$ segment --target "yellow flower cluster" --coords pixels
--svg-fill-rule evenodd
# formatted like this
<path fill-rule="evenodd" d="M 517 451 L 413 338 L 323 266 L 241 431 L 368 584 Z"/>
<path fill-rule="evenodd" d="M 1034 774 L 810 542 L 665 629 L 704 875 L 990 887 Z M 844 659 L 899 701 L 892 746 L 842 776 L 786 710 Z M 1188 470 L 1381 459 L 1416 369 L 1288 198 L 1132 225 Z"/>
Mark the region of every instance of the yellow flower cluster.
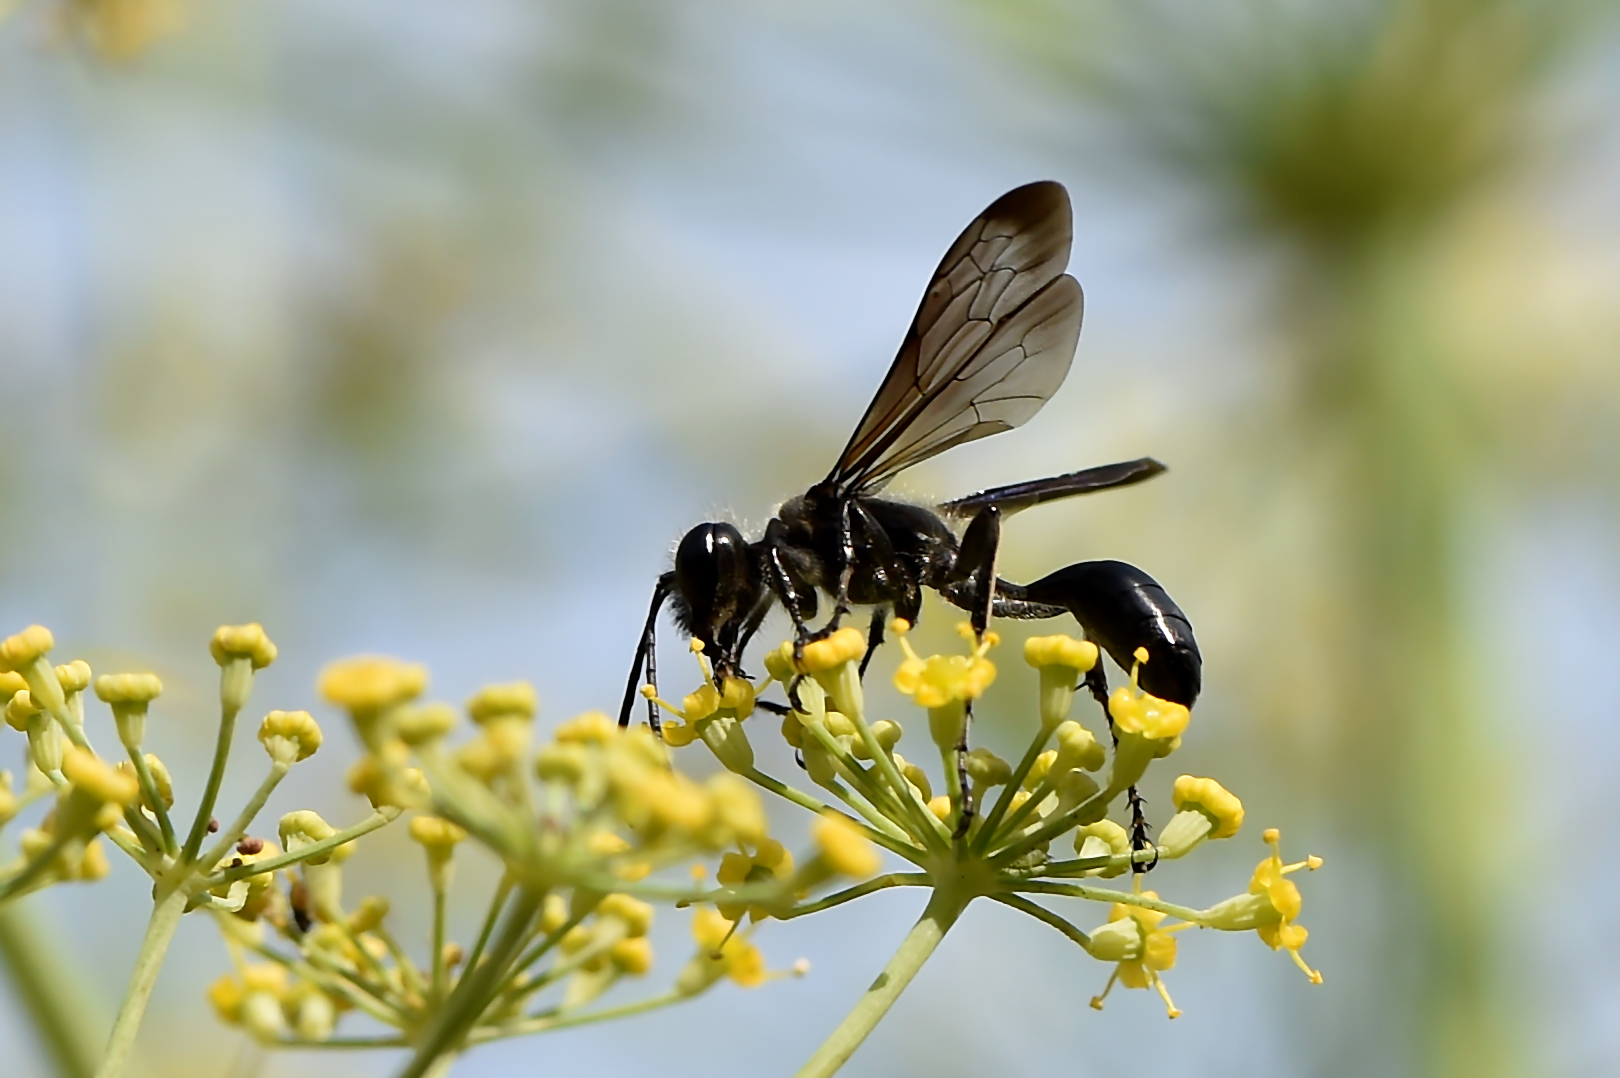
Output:
<path fill-rule="evenodd" d="M 701 918 L 716 950 L 706 976 L 718 976 L 722 940 L 735 947 L 741 919 L 789 918 L 835 905 L 892 885 L 994 896 L 1056 927 L 1115 970 L 1096 1007 L 1114 985 L 1156 990 L 1172 1017 L 1177 1014 L 1161 975 L 1176 963 L 1175 933 L 1193 925 L 1255 929 L 1267 945 L 1297 955 L 1306 935 L 1297 923 L 1299 892 L 1284 876 L 1317 860 L 1286 866 L 1274 855 L 1257 870 L 1248 893 L 1206 911 L 1173 905 L 1140 888 L 1141 873 L 1161 861 L 1184 857 L 1205 842 L 1237 835 L 1244 818 L 1243 803 L 1212 778 L 1182 775 L 1170 796 L 1176 811 L 1156 844 L 1147 840 L 1146 821 L 1134 817 L 1129 827 L 1108 817 L 1117 802 L 1139 812 L 1134 788 L 1154 762 L 1176 752 L 1191 720 L 1188 707 L 1142 692 L 1137 677 L 1148 656 L 1139 651 L 1129 684 L 1108 695 L 1104 714 L 1115 752 L 1070 714 L 1082 680 L 1099 685 L 1097 645 L 1060 634 L 1029 639 L 1023 657 L 1040 674 L 1039 721 L 1023 757 L 1014 765 L 983 748 L 960 749 L 970 704 L 993 686 L 995 633 L 976 639 L 966 624 L 967 654 L 920 656 L 905 637 L 909 626 L 895 622 L 903 657 L 894 679 L 897 688 L 928 712 L 929 734 L 939 752 L 945 792 L 935 797 L 927 772 L 895 751 L 904 734 L 901 722 L 866 717 L 856 669 L 866 642 L 851 628 L 796 646 L 791 641 L 766 654 L 767 683 L 740 687 L 726 702 L 703 666 L 705 685 L 671 713 L 686 723 L 668 742 L 682 746 L 700 738 L 727 768 L 819 815 L 811 830 L 818 852 L 797 869 L 785 850 L 773 844 L 726 854 L 719 877 L 723 896 L 716 911 Z M 835 810 L 759 771 L 749 747 L 746 768 L 737 766 L 742 717 L 760 705 L 784 712 L 780 730 L 813 783 L 835 796 L 849 812 Z M 1070 895 L 1110 903 L 1109 921 L 1088 936 L 1022 895 Z M 805 901 L 810 887 L 837 874 L 865 881 L 824 900 Z M 793 903 L 753 899 L 748 889 L 776 882 L 787 883 Z M 913 863 L 918 873 L 882 876 L 881 847 Z M 1130 872 L 1138 885 L 1126 893 L 1072 881 L 1120 876 Z M 789 706 L 761 705 L 757 698 L 774 681 L 784 685 Z M 1074 860 L 1054 861 L 1050 844 L 1062 836 L 1073 842 Z M 737 966 L 747 978 L 750 958 L 738 950 Z"/>

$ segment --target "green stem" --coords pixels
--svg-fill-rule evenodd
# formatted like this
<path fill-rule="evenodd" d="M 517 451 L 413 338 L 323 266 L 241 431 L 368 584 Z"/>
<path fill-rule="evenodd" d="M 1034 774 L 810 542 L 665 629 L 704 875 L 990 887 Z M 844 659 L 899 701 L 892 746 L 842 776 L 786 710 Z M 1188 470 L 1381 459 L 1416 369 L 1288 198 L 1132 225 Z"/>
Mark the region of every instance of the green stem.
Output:
<path fill-rule="evenodd" d="M 226 857 L 229 850 L 240 841 L 275 789 L 287 774 L 290 765 L 275 761 L 266 777 L 229 827 L 222 831 L 215 843 L 202 857 L 202 864 L 205 869 L 210 869 Z"/>
<path fill-rule="evenodd" d="M 672 991 L 640 1001 L 582 1014 L 537 1017 L 478 1030 L 468 1037 L 469 1045 L 500 1039 L 632 1016 L 685 1000 L 691 997 Z"/>
<path fill-rule="evenodd" d="M 1124 790 L 1104 789 L 1068 811 L 1046 822 L 1036 831 L 993 853 L 990 867 L 1003 868 L 1034 847 L 1053 838 L 1074 827 L 1082 815 L 1094 810 L 1099 802 L 1106 806 Z"/>
<path fill-rule="evenodd" d="M 1037 736 L 1028 747 L 996 802 L 985 819 L 973 844 L 974 851 L 981 853 L 988 849 L 1003 818 L 1010 807 L 1013 798 L 1049 740 L 1052 732 L 1043 726 Z M 1036 802 L 1033 794 L 1027 803 Z"/>
<path fill-rule="evenodd" d="M 529 927 L 543 900 L 544 892 L 523 886 L 509 907 L 505 920 L 485 963 L 462 978 L 438 1012 L 407 1066 L 400 1073 L 399 1078 L 423 1078 L 441 1067 L 464 1047 L 468 1034 L 496 995 L 500 984 L 504 982 L 509 964 L 520 949 Z"/>
<path fill-rule="evenodd" d="M 175 888 L 162 897 L 154 908 L 126 993 L 109 1037 L 95 1078 L 116 1078 L 126 1067 L 134 1041 L 168 947 L 187 905 L 188 895 L 184 888 Z"/>
<path fill-rule="evenodd" d="M 1089 936 L 1058 915 L 1020 896 L 1012 894 L 997 894 L 989 896 L 994 900 L 1029 915 L 1055 929 L 1089 953 L 1090 943 Z"/>
<path fill-rule="evenodd" d="M 881 777 L 903 813 L 920 835 L 920 841 L 936 851 L 948 848 L 950 840 L 939 820 L 911 796 L 909 785 L 900 773 L 891 756 L 881 745 L 861 713 L 849 717 L 856 727 L 876 771 Z"/>
<path fill-rule="evenodd" d="M 821 744 L 834 764 L 837 771 L 861 797 L 879 813 L 890 818 L 896 825 L 907 831 L 913 843 L 924 844 L 925 838 L 920 832 L 916 833 L 905 827 L 901 814 L 904 810 L 889 788 L 877 779 L 880 774 L 875 767 L 870 771 L 843 750 L 836 739 L 822 724 L 809 724 L 803 729 Z"/>
<path fill-rule="evenodd" d="M 831 807 L 813 796 L 788 785 L 760 771 L 755 767 L 742 774 L 763 788 L 818 815 Z M 922 851 L 908 842 L 901 842 L 884 832 L 876 830 L 856 820 L 851 819 L 873 842 L 915 863 L 921 864 Z"/>
<path fill-rule="evenodd" d="M 293 852 L 227 869 L 210 876 L 197 885 L 197 890 L 207 890 L 251 876 L 279 870 L 320 855 L 377 829 L 396 819 L 400 811 L 396 807 L 378 811 L 369 818 L 326 839 L 303 847 Z"/>
<path fill-rule="evenodd" d="M 54 835 L 48 846 L 36 856 L 32 858 L 20 872 L 0 883 L 0 907 L 11 899 L 26 893 L 37 878 L 54 866 L 59 856 L 68 844 L 76 839 L 87 842 L 93 839 L 69 834 Z"/>
<path fill-rule="evenodd" d="M 89 1017 L 85 994 L 71 980 L 72 967 L 62 961 L 51 940 L 20 905 L 0 909 L 0 962 L 9 976 L 13 993 L 28 1015 L 28 1025 L 38 1039 L 58 1078 L 92 1078 L 96 1062 L 90 1048 L 98 1034 L 86 1027 Z"/>
<path fill-rule="evenodd" d="M 433 890 L 432 943 L 433 950 L 431 967 L 431 997 L 435 1000 L 443 999 L 447 991 L 448 972 L 445 959 L 446 907 L 446 893 L 444 888 L 437 885 L 437 878 Z"/>
<path fill-rule="evenodd" d="M 178 853 L 178 844 L 172 822 L 146 759 L 145 754 L 137 749 L 131 749 L 128 753 L 147 803 L 151 808 L 159 826 L 163 840 L 162 850 L 171 857 Z M 141 808 L 137 804 L 135 810 L 138 814 Z"/>
<path fill-rule="evenodd" d="M 215 750 L 202 801 L 199 805 L 180 858 L 182 863 L 191 863 L 196 857 L 206 834 L 222 782 L 234 732 L 237 709 L 222 708 L 222 715 L 216 738 Z"/>
<path fill-rule="evenodd" d="M 408 1047 L 408 1041 L 401 1035 L 381 1035 L 373 1037 L 351 1037 L 316 1040 L 285 1039 L 274 1042 L 275 1047 L 295 1049 L 302 1048 L 344 1050 Z"/>
<path fill-rule="evenodd" d="M 1147 897 L 1136 893 L 1086 885 L 1049 883 L 1041 881 L 1023 881 L 1012 886 L 1019 892 L 1084 898 L 1093 901 L 1115 903 L 1160 912 L 1179 919 L 1197 923 L 1203 915 L 1202 911 Z"/>
<path fill-rule="evenodd" d="M 477 967 L 514 885 L 509 874 L 503 874 L 496 891 L 492 899 L 476 940 L 462 966 L 463 974 Z"/>
<path fill-rule="evenodd" d="M 774 916 L 781 920 L 787 920 L 832 908 L 883 889 L 902 886 L 928 886 L 932 878 L 923 873 L 892 873 L 871 879 L 813 902 L 792 908 Z"/>
<path fill-rule="evenodd" d="M 877 1025 L 929 957 L 974 895 L 942 887 L 936 889 L 921 916 L 888 963 L 854 1008 L 796 1074 L 796 1078 L 826 1078 L 839 1070 Z"/>

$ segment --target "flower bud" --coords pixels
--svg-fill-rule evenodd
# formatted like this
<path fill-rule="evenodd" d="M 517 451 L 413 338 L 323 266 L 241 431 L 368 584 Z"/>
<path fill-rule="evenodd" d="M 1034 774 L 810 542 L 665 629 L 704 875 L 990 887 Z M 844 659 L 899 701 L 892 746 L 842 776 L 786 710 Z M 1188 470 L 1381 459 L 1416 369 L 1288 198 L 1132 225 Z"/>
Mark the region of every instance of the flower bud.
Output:
<path fill-rule="evenodd" d="M 1086 949 L 1093 957 L 1106 962 L 1122 962 L 1133 961 L 1142 957 L 1144 936 L 1142 927 L 1136 918 L 1127 916 L 1107 923 L 1090 932 L 1090 944 Z"/>
<path fill-rule="evenodd" d="M 727 841 L 715 845 L 728 845 L 735 842 L 757 845 L 767 839 L 767 823 L 764 808 L 759 796 L 752 785 L 729 773 L 721 773 L 711 777 L 706 784 L 717 822 L 728 831 Z"/>
<path fill-rule="evenodd" d="M 149 704 L 162 693 L 162 683 L 156 676 L 151 674 L 113 674 L 96 677 L 93 688 L 97 696 L 112 708 L 120 742 L 131 752 L 139 752 L 144 740 L 145 723 Z"/>
<path fill-rule="evenodd" d="M 316 813 L 310 810 L 298 810 L 284 815 L 280 821 L 278 831 L 282 844 L 289 854 L 298 852 L 302 848 L 316 844 L 334 836 L 337 832 Z M 332 850 L 318 856 L 307 858 L 306 863 L 312 865 L 325 864 L 332 856 Z"/>
<path fill-rule="evenodd" d="M 424 667 L 381 656 L 362 656 L 331 663 L 323 670 L 319 680 L 318 691 L 329 701 L 354 713 L 375 712 L 413 699 L 426 690 L 428 678 Z"/>
<path fill-rule="evenodd" d="M 1238 832 L 1244 817 L 1244 810 L 1240 801 L 1213 779 L 1184 775 L 1177 778 L 1173 788 L 1172 801 L 1179 810 L 1198 812 L 1208 818 L 1212 829 L 1207 836 L 1213 839 L 1230 837 Z"/>
<path fill-rule="evenodd" d="M 741 720 L 729 715 L 718 714 L 699 724 L 699 734 L 719 762 L 730 771 L 740 774 L 745 774 L 753 770 L 755 758 Z"/>
<path fill-rule="evenodd" d="M 893 758 L 897 769 L 901 775 L 910 785 L 920 800 L 926 804 L 932 797 L 931 786 L 926 772 L 918 765 L 907 760 L 898 753 L 894 753 Z"/>
<path fill-rule="evenodd" d="M 836 873 L 858 878 L 868 877 L 877 872 L 882 863 L 881 856 L 861 828 L 842 814 L 829 810 L 822 813 L 811 827 L 811 832 L 823 862 Z"/>
<path fill-rule="evenodd" d="M 154 753 L 144 753 L 143 758 L 159 799 L 164 809 L 172 808 L 174 802 L 172 780 L 165 764 Z M 116 766 L 119 772 L 138 779 L 138 775 L 132 762 L 122 761 Z M 141 806 L 155 815 L 157 810 L 143 792 L 141 796 Z"/>
<path fill-rule="evenodd" d="M 1077 828 L 1074 844 L 1076 854 L 1083 858 L 1128 856 L 1132 851 L 1129 834 L 1122 826 L 1110 820 L 1102 819 Z M 1088 873 L 1107 878 L 1115 877 L 1127 871 L 1126 864 L 1095 869 Z"/>
<path fill-rule="evenodd" d="M 38 659 L 46 655 L 54 646 L 54 639 L 49 630 L 42 626 L 34 625 L 0 642 L 0 670 L 23 673 Z"/>
<path fill-rule="evenodd" d="M 1079 723 L 1071 720 L 1060 723 L 1055 729 L 1054 734 L 1057 744 L 1057 755 L 1052 765 L 1059 773 L 1076 768 L 1094 772 L 1101 768 L 1106 759 L 1105 751 L 1092 734 Z"/>
<path fill-rule="evenodd" d="M 988 749 L 980 747 L 972 750 L 966 755 L 965 766 L 968 775 L 975 789 L 980 789 L 1007 784 L 1011 777 L 1011 766 Z"/>
<path fill-rule="evenodd" d="M 222 626 L 217 629 L 210 642 L 210 651 L 217 664 L 223 667 L 238 659 L 247 659 L 255 671 L 266 667 L 274 662 L 277 656 L 277 649 L 257 622 L 238 626 Z"/>
<path fill-rule="evenodd" d="M 401 740 L 412 747 L 436 742 L 444 737 L 454 729 L 458 721 L 458 715 L 452 706 L 441 703 L 429 703 L 416 707 L 402 708 L 394 718 L 394 731 Z"/>
<path fill-rule="evenodd" d="M 258 737 L 273 762 L 285 766 L 304 760 L 313 755 L 322 744 L 322 732 L 312 716 L 306 711 L 270 711 L 262 722 Z"/>
<path fill-rule="evenodd" d="M 534 687 L 528 682 L 509 683 L 485 686 L 466 703 L 468 714 L 475 723 L 482 725 L 497 717 L 516 717 L 527 721 L 533 719 L 538 709 L 538 699 Z"/>

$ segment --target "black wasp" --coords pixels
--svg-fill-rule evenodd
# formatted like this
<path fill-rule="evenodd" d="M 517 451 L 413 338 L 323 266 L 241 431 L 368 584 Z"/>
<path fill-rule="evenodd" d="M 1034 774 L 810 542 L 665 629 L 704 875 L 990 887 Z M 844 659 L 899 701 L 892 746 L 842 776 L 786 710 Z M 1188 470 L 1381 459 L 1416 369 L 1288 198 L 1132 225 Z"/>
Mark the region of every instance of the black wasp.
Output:
<path fill-rule="evenodd" d="M 1045 618 L 1071 612 L 1091 639 L 1127 670 L 1139 646 L 1149 651 L 1139 681 L 1149 693 L 1191 706 L 1200 688 L 1200 657 L 1188 619 L 1151 576 L 1117 560 L 1077 563 L 1024 587 L 995 576 L 1002 515 L 1058 498 L 1133 484 L 1165 470 L 1150 457 L 987 490 L 931 508 L 876 496 L 898 472 L 963 443 L 1015 428 L 1031 418 L 1060 387 L 1070 367 L 1081 324 L 1083 300 L 1080 284 L 1065 272 L 1072 240 L 1071 208 L 1065 188 L 1049 181 L 1024 185 L 998 198 L 958 236 L 933 275 L 895 361 L 830 474 L 805 493 L 784 503 L 758 540 L 749 542 L 733 524 L 709 521 L 690 530 L 677 546 L 673 569 L 659 577 L 618 720 L 627 725 L 644 667 L 649 681 L 655 681 L 655 624 L 662 604 L 670 600 L 680 629 L 702 641 L 717 680 L 741 674 L 742 653 L 772 607 L 779 603 L 793 620 L 799 645 L 832 632 L 854 604 L 874 607 L 869 633 L 873 649 L 880 642 L 888 610 L 915 625 L 925 587 L 971 613 L 973 628 L 982 635 L 990 617 Z M 833 599 L 827 625 L 812 631 L 821 592 Z M 1087 682 L 1095 695 L 1107 697 L 1100 665 Z M 966 519 L 960 539 L 951 524 Z"/>

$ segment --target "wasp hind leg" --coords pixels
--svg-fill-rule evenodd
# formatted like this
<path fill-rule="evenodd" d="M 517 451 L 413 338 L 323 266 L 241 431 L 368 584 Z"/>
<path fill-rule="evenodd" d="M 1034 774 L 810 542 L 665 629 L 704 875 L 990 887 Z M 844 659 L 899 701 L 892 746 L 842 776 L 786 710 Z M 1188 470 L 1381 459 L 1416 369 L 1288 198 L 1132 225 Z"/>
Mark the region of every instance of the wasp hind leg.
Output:
<path fill-rule="evenodd" d="M 646 681 L 656 691 L 656 623 L 659 612 L 674 587 L 674 572 L 666 572 L 659 577 L 626 685 L 618 720 L 619 727 L 628 727 L 635 698 L 642 684 L 641 675 L 645 667 Z M 655 734 L 662 733 L 656 706 L 649 697 L 647 704 L 649 725 Z"/>
<path fill-rule="evenodd" d="M 1146 821 L 1145 801 L 1134 784 L 1127 789 L 1127 799 L 1132 816 L 1129 834 L 1133 853 L 1138 853 L 1151 848 L 1155 851 L 1153 858 L 1147 862 L 1132 862 L 1132 872 L 1139 874 L 1149 871 L 1156 866 L 1158 858 L 1157 849 L 1151 841 L 1151 825 Z M 1097 662 L 1087 674 L 1082 682 L 1102 709 L 1114 747 L 1117 753 L 1118 738 L 1108 706 L 1108 686 L 1100 654 Z"/>

